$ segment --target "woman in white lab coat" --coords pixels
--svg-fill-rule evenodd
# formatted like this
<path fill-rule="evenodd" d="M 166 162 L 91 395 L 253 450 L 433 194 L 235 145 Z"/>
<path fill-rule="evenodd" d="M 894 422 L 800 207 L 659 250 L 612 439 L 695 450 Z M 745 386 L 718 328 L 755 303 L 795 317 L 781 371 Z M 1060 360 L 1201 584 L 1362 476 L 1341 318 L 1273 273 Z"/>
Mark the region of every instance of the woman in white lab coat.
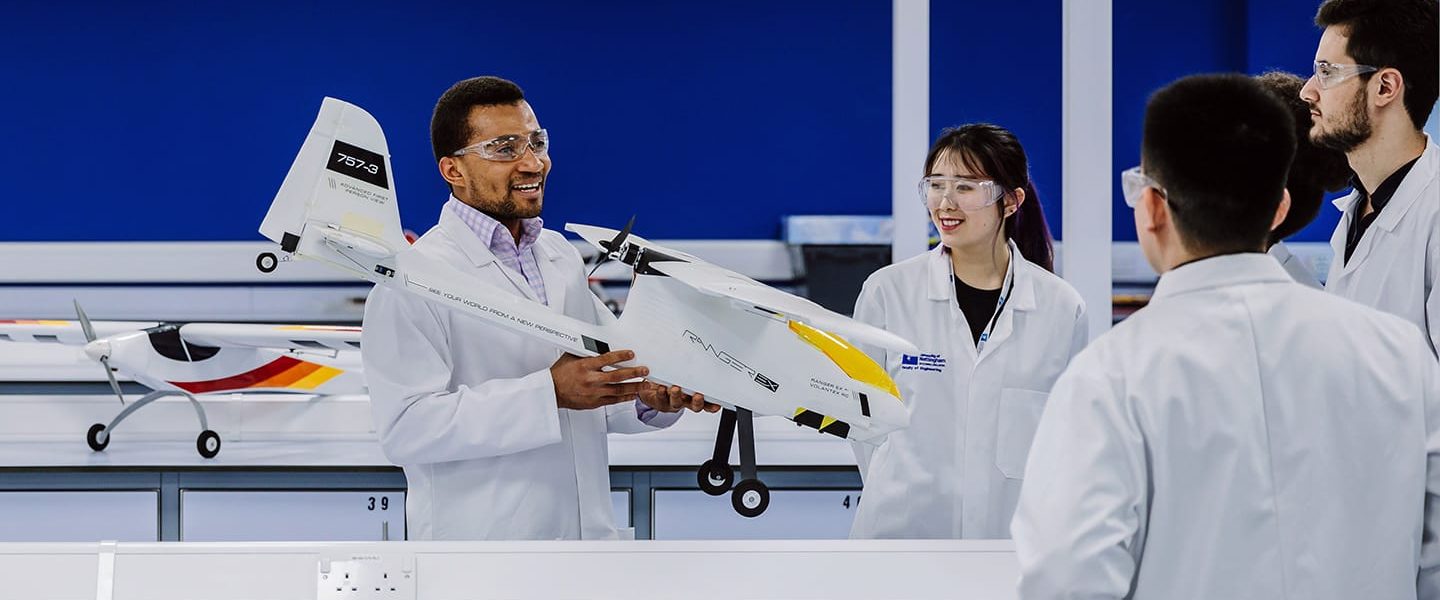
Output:
<path fill-rule="evenodd" d="M 1326 193 L 1340 191 L 1348 186 L 1351 171 L 1344 153 L 1314 144 L 1306 133 L 1313 127 L 1309 104 L 1300 98 L 1300 92 L 1306 82 L 1296 75 L 1280 71 L 1271 71 L 1254 78 L 1268 93 L 1283 103 L 1292 115 L 1298 135 L 1295 156 L 1288 173 L 1286 187 L 1291 199 L 1290 209 L 1286 217 L 1271 233 L 1269 254 L 1280 262 L 1290 276 L 1298 282 L 1317 289 L 1322 287 L 1314 271 L 1291 252 L 1283 240 L 1297 233 L 1315 219 L 1318 214 Z"/>
<path fill-rule="evenodd" d="M 1051 241 L 1021 145 L 1011 132 L 995 125 L 973 124 L 945 130 L 928 153 L 918 192 L 942 241 L 930 252 L 881 269 L 866 280 L 855 309 L 855 317 L 913 341 L 922 353 L 909 356 L 866 347 L 897 383 L 911 416 L 910 428 L 892 434 L 877 446 L 855 444 L 864 487 L 851 535 L 855 538 L 1006 538 L 1018 496 L 1030 443 L 1052 384 L 1088 339 L 1083 303 L 1075 289 L 1052 273 Z"/>

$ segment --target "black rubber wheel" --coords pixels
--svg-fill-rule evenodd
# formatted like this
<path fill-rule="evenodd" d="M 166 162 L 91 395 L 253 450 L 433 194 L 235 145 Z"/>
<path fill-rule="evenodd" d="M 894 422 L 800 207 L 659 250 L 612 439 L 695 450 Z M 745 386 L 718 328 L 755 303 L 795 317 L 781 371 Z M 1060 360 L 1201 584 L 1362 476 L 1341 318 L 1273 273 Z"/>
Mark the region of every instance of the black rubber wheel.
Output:
<path fill-rule="evenodd" d="M 218 434 L 211 430 L 204 430 L 199 435 L 197 439 L 197 451 L 203 458 L 210 459 L 218 455 L 221 447 L 221 440 Z"/>
<path fill-rule="evenodd" d="M 104 441 L 100 441 L 99 437 L 101 433 L 105 431 L 106 427 L 104 424 L 96 423 L 91 426 L 87 433 L 86 438 L 87 444 L 93 451 L 100 452 L 105 450 L 110 441 L 110 435 L 106 435 Z"/>
<path fill-rule="evenodd" d="M 697 473 L 697 481 L 701 490 L 712 496 L 719 496 L 730 490 L 734 482 L 734 470 L 729 464 L 719 463 L 712 459 L 702 464 Z"/>
<path fill-rule="evenodd" d="M 274 271 L 278 265 L 278 257 L 273 253 L 265 252 L 259 254 L 256 258 L 256 268 L 263 273 L 269 273 Z"/>
<path fill-rule="evenodd" d="M 732 505 L 736 512 L 742 516 L 749 518 L 753 518 L 762 514 L 768 506 L 770 499 L 770 494 L 767 486 L 758 480 L 744 480 L 737 485 L 732 493 Z"/>

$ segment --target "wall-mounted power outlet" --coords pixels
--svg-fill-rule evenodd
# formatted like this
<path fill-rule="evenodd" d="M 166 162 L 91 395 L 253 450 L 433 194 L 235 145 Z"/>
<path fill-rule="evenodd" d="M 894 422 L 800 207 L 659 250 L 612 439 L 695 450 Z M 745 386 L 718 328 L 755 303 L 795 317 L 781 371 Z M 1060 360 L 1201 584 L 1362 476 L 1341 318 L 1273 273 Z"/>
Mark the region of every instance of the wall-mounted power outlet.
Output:
<path fill-rule="evenodd" d="M 321 556 L 318 562 L 317 577 L 317 600 L 414 600 L 416 596 L 416 577 L 413 554 L 384 553 L 366 554 L 352 553 L 332 556 Z"/>

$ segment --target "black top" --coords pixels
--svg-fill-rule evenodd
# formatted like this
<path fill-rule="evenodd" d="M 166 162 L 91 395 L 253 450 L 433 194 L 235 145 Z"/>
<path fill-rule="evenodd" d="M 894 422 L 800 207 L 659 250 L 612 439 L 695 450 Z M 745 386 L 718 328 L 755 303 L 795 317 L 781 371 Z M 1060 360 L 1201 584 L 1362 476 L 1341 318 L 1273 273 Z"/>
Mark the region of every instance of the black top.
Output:
<path fill-rule="evenodd" d="M 1000 288 L 985 290 L 975 288 L 965 283 L 957 277 L 952 276 L 955 286 L 957 302 L 971 330 L 973 339 L 977 345 L 980 337 L 994 316 L 1001 292 Z"/>
<path fill-rule="evenodd" d="M 1394 172 L 1381 183 L 1373 193 L 1367 193 L 1358 177 L 1352 177 L 1351 183 L 1359 196 L 1359 201 L 1355 203 L 1346 240 L 1345 259 L 1347 263 L 1364 234 L 1388 203 L 1409 172 L 1419 159 L 1418 157 Z M 1374 211 L 1367 215 L 1361 216 L 1368 200 Z"/>

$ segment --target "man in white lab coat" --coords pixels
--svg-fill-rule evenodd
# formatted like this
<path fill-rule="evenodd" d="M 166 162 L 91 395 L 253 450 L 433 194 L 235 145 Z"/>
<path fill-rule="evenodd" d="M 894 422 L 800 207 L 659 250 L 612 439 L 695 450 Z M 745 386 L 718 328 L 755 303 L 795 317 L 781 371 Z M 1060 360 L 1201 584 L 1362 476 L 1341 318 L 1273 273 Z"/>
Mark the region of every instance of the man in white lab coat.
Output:
<path fill-rule="evenodd" d="M 1080 353 L 1057 382 L 1037 430 L 1012 531 L 1021 570 L 1020 595 L 1027 600 L 1060 598 L 1301 599 L 1416 598 L 1417 579 L 1435 585 L 1434 515 L 1425 509 L 1440 488 L 1435 447 L 1426 445 L 1440 422 L 1440 370 L 1419 330 L 1399 318 L 1294 282 L 1277 262 L 1263 253 L 1270 229 L 1284 218 L 1289 205 L 1282 187 L 1294 147 L 1294 124 L 1285 109 L 1248 77 L 1227 75 L 1187 77 L 1155 93 L 1146 109 L 1141 166 L 1123 174 L 1126 202 L 1133 206 L 1140 245 L 1161 278 L 1149 304 Z"/>
<path fill-rule="evenodd" d="M 1315 22 L 1325 28 L 1315 53 L 1314 74 L 1300 94 L 1310 104 L 1315 123 L 1308 134 L 1314 142 L 1346 153 L 1353 174 L 1353 192 L 1334 203 L 1344 213 L 1330 241 L 1334 254 L 1325 288 L 1335 294 L 1398 315 L 1425 330 L 1433 352 L 1440 344 L 1440 294 L 1436 284 L 1440 274 L 1440 148 L 1422 132 L 1424 124 L 1436 101 L 1440 69 L 1436 0 L 1327 0 L 1319 9 Z"/>
<path fill-rule="evenodd" d="M 561 354 L 553 346 L 377 285 L 367 300 L 362 341 L 364 365 L 378 432 L 386 457 L 405 468 L 408 487 L 406 512 L 409 539 L 603 539 L 619 537 L 610 500 L 606 432 L 646 432 L 675 422 L 680 407 L 717 409 L 699 397 L 632 379 L 649 374 L 643 366 L 601 370 L 634 358 L 627 349 L 583 359 Z M 490 284 L 585 321 L 613 318 L 590 292 L 579 252 L 559 233 L 543 228 L 539 216 L 549 167 L 548 138 L 518 85 L 500 78 L 480 77 L 458 82 L 439 99 L 432 120 L 431 135 L 439 170 L 453 192 L 441 211 L 439 224 L 414 243 L 415 250 L 446 262 Z"/>

